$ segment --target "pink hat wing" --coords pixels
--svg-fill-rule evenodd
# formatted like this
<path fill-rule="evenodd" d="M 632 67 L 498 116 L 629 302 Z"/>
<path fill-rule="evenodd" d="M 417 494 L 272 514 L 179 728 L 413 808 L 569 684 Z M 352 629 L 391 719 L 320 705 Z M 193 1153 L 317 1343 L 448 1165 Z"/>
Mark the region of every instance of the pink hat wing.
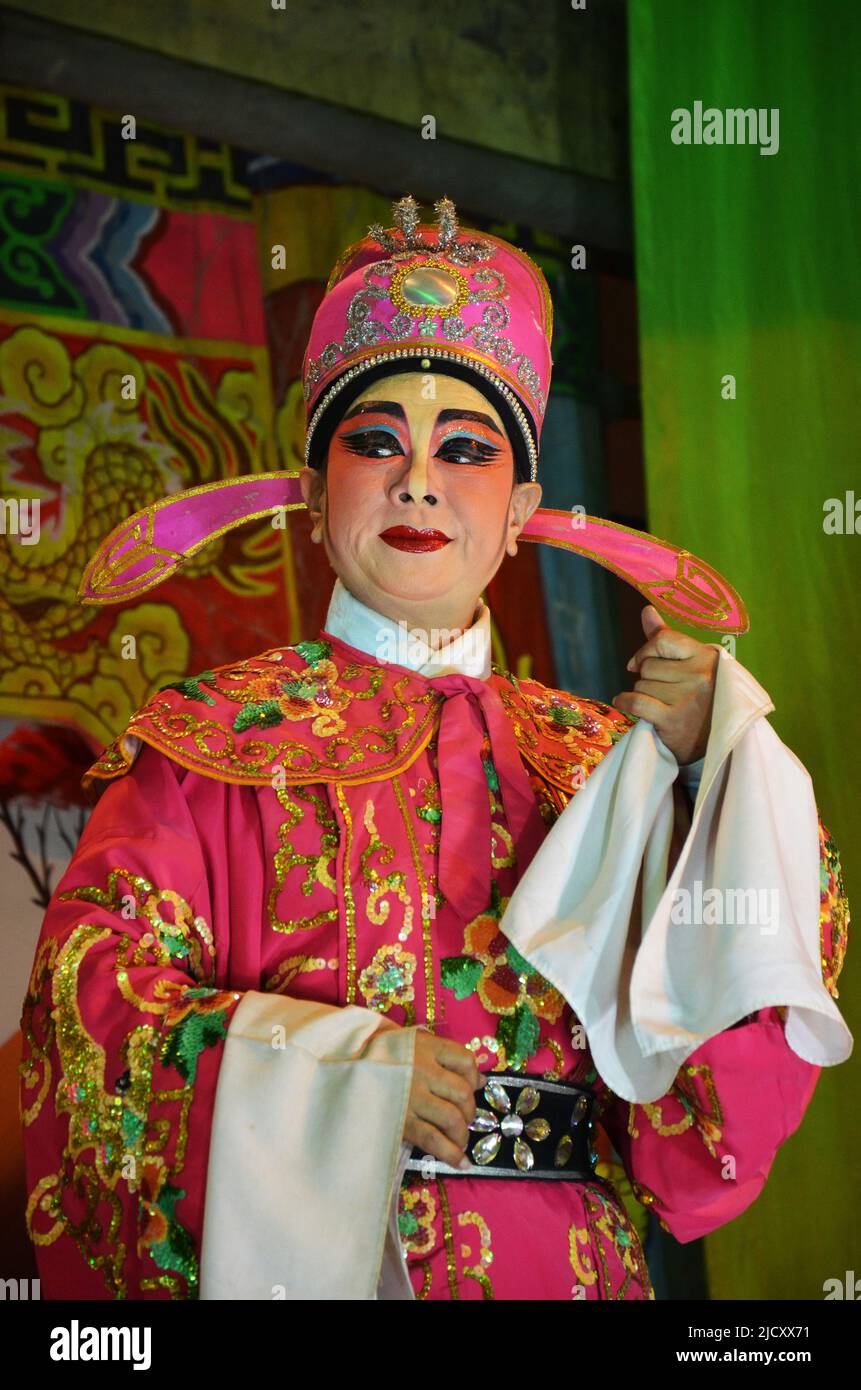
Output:
<path fill-rule="evenodd" d="M 105 604 L 121 602 L 142 595 L 177 572 L 187 560 L 208 543 L 240 524 L 275 514 L 279 510 L 293 510 L 305 506 L 297 476 L 284 473 L 268 473 L 207 484 L 162 498 L 123 521 L 109 534 L 85 568 L 77 593 L 81 604 Z"/>
<path fill-rule="evenodd" d="M 658 609 L 678 620 L 698 627 L 739 634 L 749 630 L 749 619 L 744 603 L 737 591 L 716 569 L 690 552 L 653 536 L 603 519 L 552 509 L 537 509 L 524 528 L 519 539 L 557 546 L 583 555 L 610 570 L 635 588 Z"/>
<path fill-rule="evenodd" d="M 203 546 L 240 524 L 304 506 L 298 477 L 281 472 L 216 482 L 161 499 L 128 518 L 111 532 L 85 569 L 77 594 L 81 603 L 102 605 L 137 598 L 177 572 Z M 658 609 L 683 622 L 728 633 L 748 631 L 748 616 L 739 594 L 717 570 L 685 550 L 651 536 L 604 520 L 550 509 L 538 509 L 521 532 L 521 539 L 561 547 L 592 559 L 632 585 Z"/>

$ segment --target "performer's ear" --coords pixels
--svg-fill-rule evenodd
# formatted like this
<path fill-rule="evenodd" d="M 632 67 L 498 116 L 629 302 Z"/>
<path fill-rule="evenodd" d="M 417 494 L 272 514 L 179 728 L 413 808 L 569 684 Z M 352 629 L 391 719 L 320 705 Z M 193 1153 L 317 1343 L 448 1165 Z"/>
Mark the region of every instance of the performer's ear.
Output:
<path fill-rule="evenodd" d="M 532 481 L 515 484 L 511 497 L 507 530 L 506 553 L 514 557 L 517 553 L 517 538 L 526 523 L 539 506 L 542 495 L 542 488 L 539 483 Z"/>
<path fill-rule="evenodd" d="M 323 513 L 322 509 L 325 492 L 325 479 L 323 471 L 305 466 L 298 475 L 303 498 L 311 519 L 311 531 L 310 537 L 313 543 L 321 543 L 323 534 Z"/>

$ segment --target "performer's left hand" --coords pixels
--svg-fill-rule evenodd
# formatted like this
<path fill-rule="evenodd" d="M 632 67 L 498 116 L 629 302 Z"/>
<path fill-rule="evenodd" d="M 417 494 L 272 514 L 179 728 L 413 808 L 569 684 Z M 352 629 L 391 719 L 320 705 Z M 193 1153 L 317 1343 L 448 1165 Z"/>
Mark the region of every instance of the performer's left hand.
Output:
<path fill-rule="evenodd" d="M 649 604 L 642 610 L 641 619 L 647 640 L 631 658 L 627 669 L 639 675 L 632 692 L 622 692 L 613 699 L 612 706 L 626 714 L 645 719 L 653 725 L 660 738 L 681 766 L 695 761 L 704 755 L 709 736 L 719 653 L 714 644 L 705 644 L 666 626 L 655 608 Z"/>

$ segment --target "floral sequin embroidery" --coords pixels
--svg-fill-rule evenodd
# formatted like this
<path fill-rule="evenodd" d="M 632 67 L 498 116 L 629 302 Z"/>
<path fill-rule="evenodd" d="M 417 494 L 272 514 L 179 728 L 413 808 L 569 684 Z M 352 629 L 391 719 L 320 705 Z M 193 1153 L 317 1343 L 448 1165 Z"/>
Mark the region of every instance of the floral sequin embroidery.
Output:
<path fill-rule="evenodd" d="M 140 1288 L 164 1287 L 175 1297 L 196 1297 L 199 1275 L 194 1240 L 175 1212 L 186 1193 L 174 1180 L 183 1169 L 198 1061 L 203 1050 L 224 1041 L 229 1015 L 240 995 L 158 974 L 147 988 L 148 999 L 139 998 L 128 981 L 128 965 L 171 965 L 181 954 L 187 969 L 193 961 L 191 951 L 180 952 L 192 910 L 178 895 L 155 891 L 146 880 L 119 869 L 110 876 L 107 890 L 84 886 L 61 896 L 118 908 L 120 881 L 132 888 L 131 903 L 154 929 L 136 941 L 105 926 L 82 922 L 71 931 L 61 949 L 38 956 L 42 968 L 34 974 L 26 1010 L 51 1017 L 55 1023 L 59 1073 L 55 1095 L 56 1113 L 68 1117 L 68 1137 L 59 1171 L 41 1178 L 31 1192 L 27 1209 L 28 1232 L 36 1245 L 49 1245 L 68 1234 L 92 1269 L 100 1271 L 112 1296 L 127 1297 L 127 1244 L 120 1236 L 123 1208 L 118 1189 L 123 1185 L 137 1197 L 137 1251 L 151 1260 L 157 1274 L 142 1278 Z M 132 1028 L 109 1053 L 87 1030 L 78 997 L 78 976 L 90 953 L 103 954 L 107 950 L 115 955 L 114 975 L 119 992 L 142 1011 L 145 1019 Z M 23 1087 L 28 1087 L 36 1059 L 27 1056 L 22 1064 Z M 160 918 L 161 903 L 171 901 L 177 913 L 172 922 Z"/>
<path fill-rule="evenodd" d="M 151 929 L 140 936 L 132 964 L 140 964 L 151 950 L 161 966 L 182 961 L 191 975 L 200 982 L 214 979 L 215 951 L 212 933 L 204 918 L 194 914 L 188 902 L 176 891 L 156 887 L 145 878 L 119 867 L 109 871 L 105 889 L 95 885 L 81 885 L 59 895 L 59 901 L 81 901 L 94 904 L 119 914 L 124 920 L 145 919 Z M 129 891 L 121 892 L 123 884 Z"/>
<path fill-rule="evenodd" d="M 89 770 L 83 783 L 124 775 L 132 764 L 131 737 L 154 747 L 182 766 L 248 785 L 276 785 L 279 776 L 292 786 L 320 780 L 368 780 L 406 768 L 430 739 L 441 697 L 426 682 L 410 673 L 396 674 L 388 667 L 333 659 L 331 645 L 321 639 L 274 651 L 170 685 L 135 714 L 127 729 Z M 186 701 L 215 706 L 206 718 L 184 705 Z M 268 732 L 281 725 L 278 735 Z"/>
<path fill-rule="evenodd" d="M 436 1233 L 434 1225 L 437 1211 L 437 1203 L 427 1187 L 409 1186 L 402 1186 L 399 1196 L 398 1226 L 402 1247 L 409 1253 L 418 1256 L 426 1256 L 432 1251 L 436 1243 Z"/>
<path fill-rule="evenodd" d="M 346 725 L 341 715 L 351 702 L 352 694 L 339 684 L 337 666 L 329 658 L 330 646 L 323 642 L 299 644 L 299 655 L 310 655 L 309 665 L 300 672 L 285 679 L 281 675 L 264 673 L 254 677 L 244 692 L 245 702 L 233 721 L 233 729 L 240 733 L 253 726 L 274 727 L 286 720 L 298 721 L 311 720 L 311 734 L 323 738 L 342 733 Z"/>
<path fill-rule="evenodd" d="M 416 969 L 416 959 L 414 955 L 397 944 L 378 947 L 369 965 L 359 975 L 359 989 L 369 1008 L 387 1014 L 395 1005 L 405 1008 L 407 1026 L 411 1026 L 414 1021 L 414 1010 L 412 1004 L 414 997 L 413 981 Z"/>
<path fill-rule="evenodd" d="M 583 1227 L 571 1226 L 568 1233 L 570 1262 L 578 1281 L 574 1287 L 575 1297 L 586 1298 L 586 1288 L 596 1285 L 599 1298 L 606 1300 L 625 1300 L 632 1284 L 636 1282 L 646 1299 L 655 1299 L 645 1259 L 636 1231 L 621 1205 L 596 1186 L 584 1186 L 582 1192 L 587 1225 Z M 614 1254 L 620 1269 L 611 1271 L 605 1246 Z"/>
<path fill-rule="evenodd" d="M 499 928 L 499 921 L 509 900 L 500 896 L 498 886 L 493 882 L 490 908 L 466 926 L 464 941 L 464 955 L 444 958 L 441 963 L 441 982 L 461 1000 L 476 992 L 488 1013 L 501 1016 L 496 1035 L 511 1068 L 521 1069 L 528 1058 L 538 1050 L 540 1037 L 540 1018 L 555 1024 L 565 1007 L 563 997 L 516 949 Z"/>
<path fill-rule="evenodd" d="M 634 1139 L 639 1137 L 635 1116 L 638 1109 L 642 1111 L 656 1133 L 663 1137 L 673 1137 L 694 1126 L 711 1157 L 717 1157 L 716 1144 L 720 1142 L 724 1117 L 710 1067 L 705 1064 L 689 1064 L 681 1068 L 667 1096 L 660 1102 L 629 1106 L 628 1132 Z M 665 1115 L 666 1104 L 672 1101 L 678 1102 L 682 1114 L 675 1120 L 666 1120 Z M 700 1096 L 696 1083 L 700 1079 L 706 1097 Z"/>

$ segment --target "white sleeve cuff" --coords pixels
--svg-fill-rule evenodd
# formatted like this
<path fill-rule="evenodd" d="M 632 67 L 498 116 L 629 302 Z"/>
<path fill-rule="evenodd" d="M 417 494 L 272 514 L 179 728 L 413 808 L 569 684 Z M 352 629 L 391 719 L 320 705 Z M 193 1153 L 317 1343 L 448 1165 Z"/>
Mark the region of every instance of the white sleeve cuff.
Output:
<path fill-rule="evenodd" d="M 397 1232 L 397 1197 L 404 1156 L 403 1130 L 412 1078 L 415 1029 L 401 1028 L 380 1014 L 355 1006 L 338 1007 L 249 990 L 238 1005 L 230 1025 L 219 1072 L 212 1125 L 201 1258 L 201 1298 L 205 1300 L 375 1299 L 386 1253 L 385 1297 L 413 1297 L 405 1267 L 393 1264 L 392 1231 Z"/>

